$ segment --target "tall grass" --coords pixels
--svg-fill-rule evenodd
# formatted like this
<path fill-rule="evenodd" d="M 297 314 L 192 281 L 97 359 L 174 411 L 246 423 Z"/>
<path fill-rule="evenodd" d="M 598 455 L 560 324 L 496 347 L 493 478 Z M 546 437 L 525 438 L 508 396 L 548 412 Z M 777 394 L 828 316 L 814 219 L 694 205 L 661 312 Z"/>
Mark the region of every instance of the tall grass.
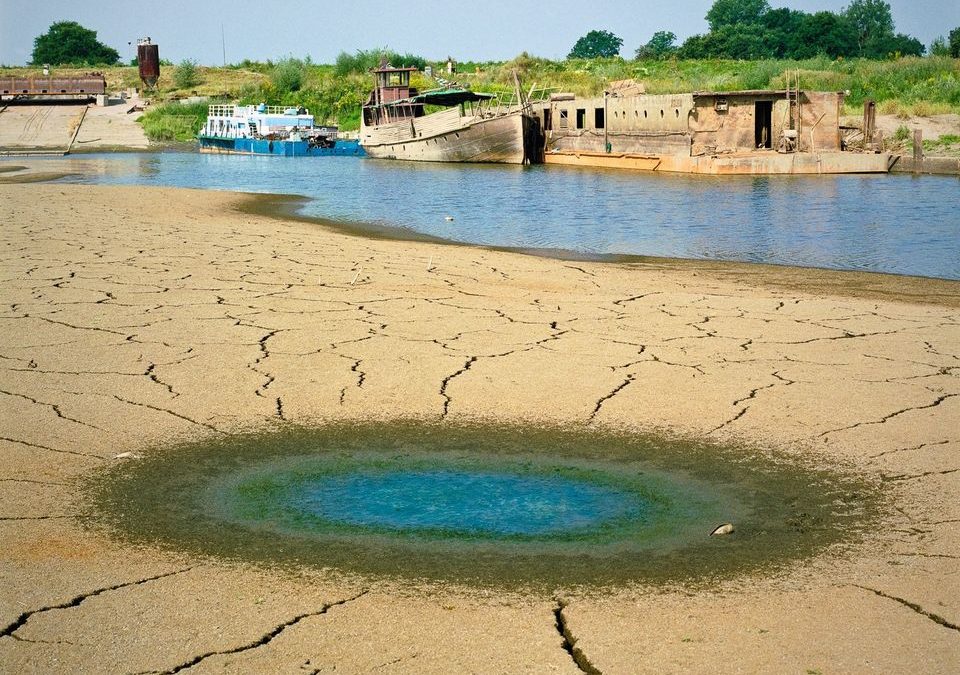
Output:
<path fill-rule="evenodd" d="M 800 87 L 812 90 L 849 91 L 848 102 L 859 107 L 867 97 L 879 101 L 897 101 L 902 104 L 925 103 L 932 106 L 946 106 L 960 112 L 960 60 L 943 57 L 910 57 L 887 61 L 873 61 L 864 59 L 832 60 L 824 56 L 799 61 L 773 59 L 753 61 L 717 60 L 653 60 L 633 61 L 616 58 L 554 62 L 524 54 L 512 61 L 501 63 L 465 63 L 459 78 L 479 88 L 512 85 L 512 71 L 516 70 L 526 82 L 560 89 L 585 96 L 599 94 L 609 80 L 632 78 L 644 83 L 649 93 L 785 88 L 788 71 L 792 77 L 799 69 Z"/>
<path fill-rule="evenodd" d="M 195 140 L 199 130 L 205 122 L 208 111 L 208 102 L 184 104 L 173 102 L 152 107 L 141 117 L 140 122 L 148 138 L 153 141 L 171 142 L 187 142 Z"/>

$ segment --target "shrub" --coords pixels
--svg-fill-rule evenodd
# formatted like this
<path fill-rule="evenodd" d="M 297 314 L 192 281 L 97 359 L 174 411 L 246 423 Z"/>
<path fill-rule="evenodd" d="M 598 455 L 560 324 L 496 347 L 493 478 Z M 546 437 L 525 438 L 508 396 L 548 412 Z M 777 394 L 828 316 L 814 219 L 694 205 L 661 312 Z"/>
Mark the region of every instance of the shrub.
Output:
<path fill-rule="evenodd" d="M 353 55 L 343 51 L 337 56 L 334 68 L 335 74 L 340 75 L 367 73 L 378 66 L 383 59 L 395 67 L 410 66 L 423 70 L 428 63 L 423 57 L 412 54 L 400 54 L 384 47 L 367 50 L 359 50 Z"/>
<path fill-rule="evenodd" d="M 199 84 L 200 80 L 196 62 L 189 59 L 183 59 L 175 68 L 173 74 L 173 80 L 176 87 L 180 89 L 187 89 L 195 86 Z"/>
<path fill-rule="evenodd" d="M 282 93 L 299 91 L 303 87 L 306 76 L 306 65 L 303 61 L 293 58 L 287 58 L 277 63 L 274 67 L 270 74 L 270 78 L 271 82 L 277 91 Z"/>

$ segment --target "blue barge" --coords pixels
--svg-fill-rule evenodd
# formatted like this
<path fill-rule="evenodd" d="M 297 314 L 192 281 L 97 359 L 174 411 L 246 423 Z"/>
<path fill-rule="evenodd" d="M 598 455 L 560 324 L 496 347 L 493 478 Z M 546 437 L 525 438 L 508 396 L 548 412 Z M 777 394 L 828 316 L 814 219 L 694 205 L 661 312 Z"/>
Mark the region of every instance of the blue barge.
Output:
<path fill-rule="evenodd" d="M 337 126 L 316 126 L 312 115 L 303 108 L 268 106 L 264 104 L 245 106 L 219 104 L 209 106 L 208 117 L 198 136 L 201 152 L 212 153 L 270 155 L 291 157 L 312 156 L 363 156 L 365 152 L 356 139 L 340 139 Z"/>

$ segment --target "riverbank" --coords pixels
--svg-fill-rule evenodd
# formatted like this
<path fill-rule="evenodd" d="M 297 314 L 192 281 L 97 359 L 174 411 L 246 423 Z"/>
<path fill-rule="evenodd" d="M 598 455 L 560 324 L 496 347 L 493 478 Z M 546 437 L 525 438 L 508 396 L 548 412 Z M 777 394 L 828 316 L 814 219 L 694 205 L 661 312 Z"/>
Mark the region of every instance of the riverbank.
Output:
<path fill-rule="evenodd" d="M 800 670 L 954 672 L 959 666 L 960 587 L 953 569 L 960 552 L 960 438 L 960 283 L 879 275 L 661 260 L 608 263 L 555 260 L 472 247 L 366 238 L 249 209 L 259 198 L 222 192 L 34 183 L 0 185 L 3 236 L 0 451 L 4 455 L 0 512 L 0 660 L 12 670 L 172 671 L 185 665 L 271 671 L 330 666 L 346 671 L 579 670 L 564 645 L 600 672 L 699 672 Z M 81 526 L 80 477 L 167 443 L 289 423 L 400 418 L 458 422 L 487 419 L 518 423 L 665 432 L 680 437 L 723 441 L 861 474 L 878 485 L 893 506 L 868 541 L 790 570 L 774 579 L 742 579 L 704 588 L 626 588 L 602 594 L 564 588 L 558 597 L 381 582 L 321 572 L 261 570 L 127 546 Z"/>

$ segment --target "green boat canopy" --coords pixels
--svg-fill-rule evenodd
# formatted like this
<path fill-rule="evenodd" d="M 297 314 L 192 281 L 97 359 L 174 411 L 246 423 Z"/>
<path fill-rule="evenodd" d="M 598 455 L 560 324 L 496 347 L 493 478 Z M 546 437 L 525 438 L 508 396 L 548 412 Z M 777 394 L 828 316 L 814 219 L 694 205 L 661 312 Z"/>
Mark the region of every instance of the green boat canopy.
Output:
<path fill-rule="evenodd" d="M 424 92 L 408 99 L 407 102 L 444 106 L 454 106 L 466 102 L 473 102 L 492 99 L 495 95 L 491 94 L 476 92 L 464 89 L 441 89 Z"/>

